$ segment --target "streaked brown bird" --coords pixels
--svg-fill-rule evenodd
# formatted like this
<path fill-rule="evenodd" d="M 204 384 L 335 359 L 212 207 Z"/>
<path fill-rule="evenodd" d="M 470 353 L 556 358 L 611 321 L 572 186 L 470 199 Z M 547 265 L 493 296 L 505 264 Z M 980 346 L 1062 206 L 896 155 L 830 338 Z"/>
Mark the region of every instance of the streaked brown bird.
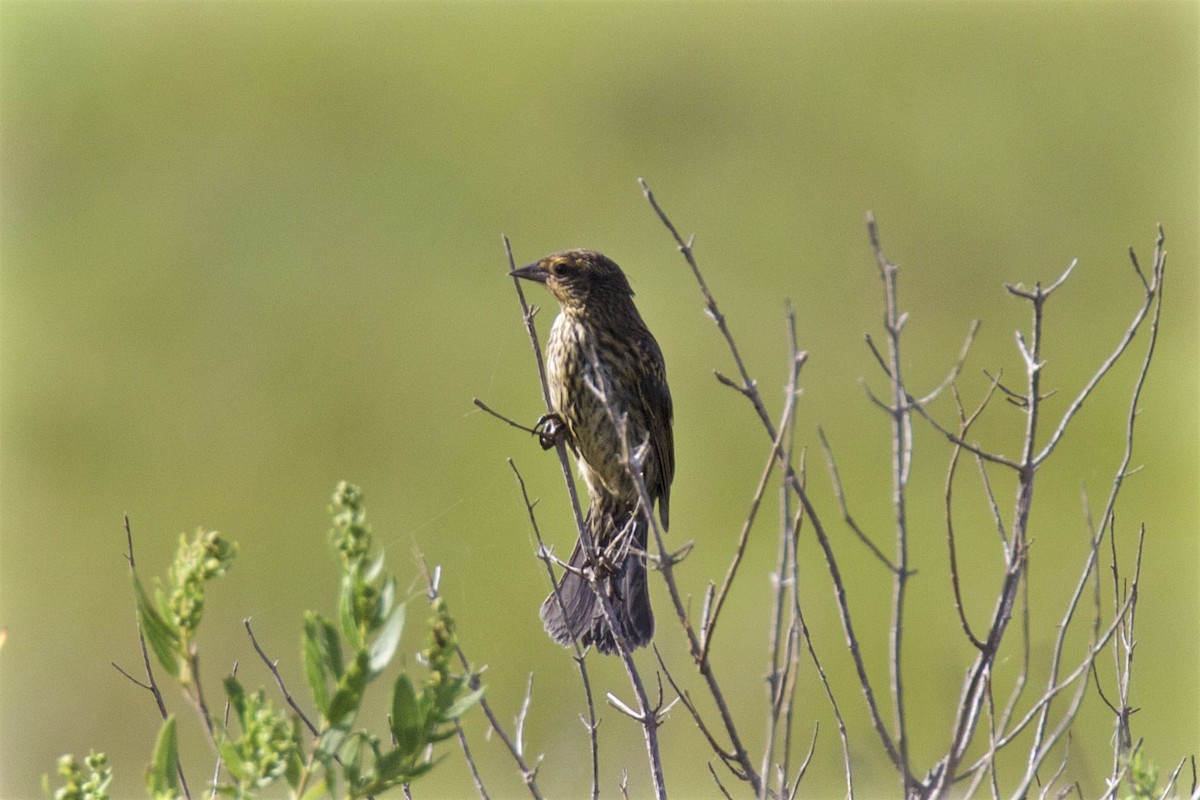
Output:
<path fill-rule="evenodd" d="M 596 390 L 604 392 L 617 419 L 626 419 L 626 436 L 631 448 L 643 448 L 643 477 L 651 505 L 656 504 L 664 531 L 668 527 L 670 486 L 674 475 L 673 410 L 661 349 L 634 305 L 631 286 L 618 265 L 599 252 L 582 249 L 554 253 L 513 272 L 514 276 L 545 284 L 560 304 L 560 311 L 551 328 L 547 346 L 547 368 L 554 424 L 561 423 L 561 433 L 575 455 L 590 495 L 584 523 L 598 554 L 593 564 L 578 541 L 555 598 L 553 591 L 540 609 L 546 632 L 559 644 L 593 644 L 602 653 L 616 652 L 616 641 L 593 589 L 580 573 L 593 573 L 610 600 L 621 637 L 629 648 L 644 646 L 652 639 L 654 628 L 645 563 L 648 529 L 636 486 L 625 464 L 623 446 L 617 427 Z"/>

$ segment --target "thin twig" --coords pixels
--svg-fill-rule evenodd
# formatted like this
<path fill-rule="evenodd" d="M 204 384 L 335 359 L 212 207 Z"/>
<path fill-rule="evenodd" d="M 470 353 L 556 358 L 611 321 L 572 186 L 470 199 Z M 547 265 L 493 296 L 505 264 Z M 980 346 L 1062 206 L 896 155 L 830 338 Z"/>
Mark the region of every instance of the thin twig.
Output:
<path fill-rule="evenodd" d="M 1117 362 L 1134 337 L 1142 322 L 1155 304 L 1155 300 L 1160 294 L 1162 276 L 1165 265 L 1165 252 L 1162 247 L 1164 239 L 1160 226 L 1152 282 L 1146 287 L 1144 277 L 1134 261 L 1135 269 L 1145 288 L 1144 300 L 1118 344 L 1109 356 L 1100 366 L 1064 412 L 1055 431 L 1034 459 L 1034 463 L 1041 463 L 1049 456 L 1063 436 L 1068 425 L 1081 408 L 1094 389 Z M 1051 289 L 1056 288 L 1066 278 L 1065 274 Z"/>
<path fill-rule="evenodd" d="M 482 779 L 475 763 L 467 740 L 465 734 L 459 721 L 455 720 L 455 731 L 469 769 L 474 784 L 481 800 L 490 800 Z"/>
<path fill-rule="evenodd" d="M 867 213 L 867 229 L 882 283 L 885 314 L 884 322 L 888 343 L 887 364 L 892 398 L 889 410 L 892 426 L 892 497 L 896 553 L 894 559 L 891 623 L 889 627 L 889 670 L 897 747 L 900 758 L 900 769 L 906 797 L 912 797 L 918 784 L 911 772 L 903 675 L 903 652 L 904 616 L 909 578 L 908 555 L 907 490 L 912 460 L 912 422 L 909 410 L 909 399 L 901 371 L 901 335 L 908 314 L 899 312 L 897 278 L 899 267 L 888 259 L 883 252 L 874 215 Z"/>
<path fill-rule="evenodd" d="M 537 436 L 539 432 L 533 428 L 528 427 L 519 423 L 507 416 L 491 408 L 478 398 L 472 398 L 473 404 L 480 409 L 492 416 L 521 431 Z"/>
<path fill-rule="evenodd" d="M 589 716 L 583 722 L 589 734 L 589 745 L 591 760 L 592 782 L 591 797 L 595 800 L 599 797 L 598 728 L 592 690 L 586 663 L 586 654 L 580 646 L 577 640 L 573 640 L 574 659 L 580 674 Z M 530 522 L 538 542 L 540 554 L 547 552 L 534 511 L 534 504 L 530 499 L 524 479 L 511 458 L 508 462 L 516 477 Z M 560 583 L 556 580 L 549 556 L 541 558 L 546 567 L 547 573 L 553 592 L 562 614 L 566 618 L 566 610 L 559 589 Z M 532 683 L 532 672 L 529 681 Z"/>
<path fill-rule="evenodd" d="M 270 658 L 263 649 L 256 638 L 251 626 L 250 618 L 246 617 L 242 622 L 256 652 L 272 674 L 285 700 L 314 737 L 321 735 L 319 729 L 298 704 L 286 686 L 277 667 L 278 661 Z"/>
<path fill-rule="evenodd" d="M 144 668 L 147 678 L 145 684 L 137 680 L 114 662 L 110 662 L 114 668 L 137 686 L 151 692 L 160 714 L 160 718 L 165 722 L 169 714 L 162 695 L 155 678 L 150 659 L 141 620 L 135 604 L 135 619 Z M 136 577 L 136 564 L 134 555 L 133 540 L 129 516 L 126 512 L 124 516 L 124 526 L 127 548 L 125 556 L 132 576 Z M 186 800 L 190 800 L 191 796 L 181 762 L 177 761 L 177 775 L 180 781 L 180 786 Z"/>
<path fill-rule="evenodd" d="M 833 451 L 822 426 L 818 426 L 817 432 L 826 460 L 832 483 L 834 496 L 839 506 L 844 521 L 851 530 L 876 558 L 892 573 L 896 573 L 896 567 L 884 552 L 880 550 L 861 529 L 849 511 L 848 505 Z"/>
<path fill-rule="evenodd" d="M 781 464 L 788 484 L 799 498 L 812 525 L 822 550 L 831 579 L 840 620 L 875 731 L 893 764 L 900 766 L 902 762 L 881 715 L 867 671 L 847 601 L 845 585 L 827 533 L 815 507 L 790 464 Z M 715 300 L 701 276 L 689 243 L 684 242 L 671 222 L 659 205 L 644 180 L 639 180 L 647 199 L 655 212 L 673 236 L 698 283 L 705 301 L 706 311 L 718 326 L 738 367 L 742 382 L 743 393 L 751 403 L 769 439 L 773 442 L 778 435 L 763 402 L 755 381 L 749 375 L 724 318 L 717 309 Z M 681 603 L 673 597 L 685 628 L 691 630 Z M 723 698 L 718 701 L 719 710 L 725 708 Z M 742 767 L 753 769 L 747 760 Z M 732 724 L 732 719 L 726 719 L 726 728 Z M 736 743 L 734 749 L 742 750 Z M 710 692 L 714 685 L 710 680 Z M 752 783 L 756 791 L 758 783 Z"/>
<path fill-rule="evenodd" d="M 785 600 L 795 588 L 787 571 L 790 551 L 794 545 L 793 518 L 790 508 L 790 491 L 785 484 L 781 486 L 780 511 L 780 532 L 776 568 L 773 574 L 774 590 L 770 621 L 768 678 L 767 682 L 769 706 L 767 732 L 760 769 L 763 780 L 759 792 L 759 800 L 767 800 L 778 725 L 789 690 L 793 683 L 794 672 L 792 668 L 797 647 L 794 623 L 787 626 L 786 644 L 784 638 L 783 611 L 793 605 Z M 779 442 L 775 447 L 786 446 L 785 463 L 790 463 L 794 440 L 794 409 L 799 391 L 798 383 L 800 367 L 803 363 L 797 344 L 794 310 L 789 306 L 787 311 L 791 370 L 788 376 L 785 407 L 779 427 Z M 786 791 L 788 781 L 785 767 L 779 766 L 784 771 L 779 781 L 781 793 Z"/>
<path fill-rule="evenodd" d="M 701 661 L 707 660 L 716 623 L 744 555 L 750 532 L 754 522 L 771 475 L 777 464 L 781 440 L 777 437 L 772 444 L 767 460 L 752 498 L 750 507 L 744 520 L 734 555 L 721 586 L 717 591 L 710 606 L 711 613 L 704 616 L 705 623 L 701 631 Z M 783 436 L 792 419 L 796 404 L 794 386 L 787 396 L 779 428 L 779 437 Z M 803 361 L 794 359 L 793 375 L 797 374 Z"/>

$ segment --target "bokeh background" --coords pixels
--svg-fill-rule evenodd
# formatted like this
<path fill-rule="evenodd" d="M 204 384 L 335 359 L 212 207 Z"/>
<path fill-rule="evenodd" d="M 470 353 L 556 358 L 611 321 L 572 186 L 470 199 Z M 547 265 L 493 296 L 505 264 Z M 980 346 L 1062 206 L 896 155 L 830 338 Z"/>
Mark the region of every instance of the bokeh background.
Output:
<path fill-rule="evenodd" d="M 544 532 L 565 550 L 570 525 L 557 465 L 528 438 L 473 409 L 471 397 L 532 422 L 542 409 L 499 236 L 509 234 L 519 263 L 571 245 L 602 249 L 624 266 L 666 354 L 677 410 L 671 541 L 697 543 L 680 576 L 697 607 L 707 581 L 722 575 L 769 445 L 742 398 L 715 383 L 711 370 L 732 368 L 691 276 L 635 183 L 642 175 L 687 235 L 775 414 L 786 370 L 785 299 L 795 306 L 806 365 L 797 443 L 807 445 L 815 497 L 837 518 L 815 437 L 820 424 L 832 440 L 856 517 L 888 550 L 888 425 L 858 384 L 882 385 L 861 334 L 880 331 L 880 291 L 862 220 L 873 209 L 902 278 L 910 379 L 931 387 L 952 363 L 971 318 L 984 323 L 961 382 L 968 402 L 982 396 L 986 369 L 1021 375 L 1012 335 L 1029 317 L 1002 282 L 1048 282 L 1079 257 L 1077 274 L 1052 302 L 1046 331 L 1051 413 L 1059 413 L 1126 326 L 1141 292 L 1125 255 L 1132 244 L 1146 265 L 1161 221 L 1171 255 L 1164 329 L 1143 401 L 1133 478 L 1117 521 L 1123 553 L 1147 524 L 1132 719 L 1149 757 L 1166 771 L 1200 746 L 1197 431 L 1198 12 L 1195 3 L 425 4 L 2 3 L 2 120 L 0 592 L 0 797 L 32 798 L 59 753 L 105 749 L 117 768 L 116 796 L 137 796 L 158 718 L 152 701 L 108 665 L 138 666 L 121 519 L 129 512 L 144 578 L 164 571 L 181 532 L 215 527 L 241 544 L 235 570 L 212 590 L 202 640 L 210 692 L 236 660 L 245 684 L 269 684 L 240 627 L 246 615 L 298 690 L 301 612 L 334 608 L 336 567 L 326 540 L 328 495 L 341 477 L 360 483 L 389 562 L 422 605 L 414 549 L 444 568 L 443 590 L 501 717 L 515 716 L 528 673 L 536 673 L 527 747 L 546 756 L 540 780 L 557 797 L 587 789 L 581 695 L 571 660 L 543 636 L 535 611 L 547 588 L 507 458 L 513 457 L 537 496 Z M 923 769 L 942 747 L 968 652 L 952 616 L 939 497 L 949 450 L 920 425 L 914 474 L 914 567 L 908 660 L 914 760 Z M 1038 492 L 1032 572 L 1038 669 L 1087 544 L 1080 488 L 1096 509 L 1109 491 L 1134 369 L 1117 369 L 1071 431 Z M 776 514 L 765 512 L 732 599 L 715 661 L 752 747 L 762 745 L 768 599 Z M 896 790 L 862 710 L 819 553 L 808 536 L 801 548 L 809 621 L 848 718 L 862 796 Z M 832 526 L 878 692 L 884 692 L 889 582 L 843 527 Z M 840 795 L 840 754 L 825 698 L 805 665 L 798 753 L 822 723 L 806 795 Z M 682 710 L 662 730 L 670 788 L 679 796 L 712 796 L 705 745 Z M 1068 775 L 1095 797 L 1109 768 L 1112 720 L 1092 695 L 1076 729 Z M 611 797 L 625 765 L 634 797 L 647 792 L 641 736 L 629 721 L 603 707 L 603 781 Z M 972 590 L 989 597 L 1000 575 L 995 537 L 982 506 L 964 506 L 959 530 Z M 505 753 L 475 716 L 467 730 L 495 797 L 523 792 Z M 454 753 L 416 791 L 419 797 L 459 797 L 473 792 L 461 757 Z M 977 433 L 989 446 L 1013 452 L 1019 414 L 999 402 Z M 693 688 L 677 628 L 656 585 L 663 653 Z M 202 739 L 189 732 L 183 756 L 197 786 L 212 764 Z M 591 659 L 597 689 L 629 696 L 616 664 Z M 420 625 L 412 624 L 404 648 L 420 649 Z"/>

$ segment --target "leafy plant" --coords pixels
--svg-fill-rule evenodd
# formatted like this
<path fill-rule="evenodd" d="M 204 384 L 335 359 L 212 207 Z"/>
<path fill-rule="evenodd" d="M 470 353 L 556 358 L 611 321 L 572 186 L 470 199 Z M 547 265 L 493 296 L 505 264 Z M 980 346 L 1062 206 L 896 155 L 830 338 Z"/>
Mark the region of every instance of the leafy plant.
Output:
<path fill-rule="evenodd" d="M 163 719 L 145 779 L 147 796 L 156 800 L 192 797 L 180 759 L 176 716 L 168 713 L 148 653 L 177 683 L 196 710 L 220 756 L 213 791 L 228 798 L 252 798 L 268 787 L 284 781 L 292 798 L 371 797 L 428 773 L 435 765 L 432 746 L 454 735 L 459 719 L 481 700 L 484 688 L 471 689 L 472 675 L 455 673 L 452 664 L 457 649 L 454 622 L 442 597 L 432 597 L 427 646 L 416 657 L 429 669 L 419 678 L 404 670 L 394 680 L 388 720 L 389 741 L 385 742 L 356 724 L 368 687 L 391 666 L 404 633 L 407 605 L 397 598 L 397 578 L 386 572 L 382 551 L 376 554 L 360 488 L 342 481 L 333 492 L 331 538 L 342 565 L 336 625 L 312 610 L 303 615 L 302 657 L 317 716 L 315 723 L 289 694 L 275 665 L 257 642 L 247 619 L 245 626 L 255 649 L 275 677 L 291 711 L 275 706 L 263 688 L 248 692 L 233 674 L 223 680 L 228 712 L 222 718 L 210 713 L 199 677 L 199 650 L 196 634 L 202 620 L 208 583 L 228 572 L 237 552 L 236 544 L 211 531 L 201 530 L 190 540 L 182 536 L 174 563 L 151 597 L 136 574 L 130 529 L 126 520 L 131 572 L 146 673 L 145 682 L 118 668 L 130 680 L 153 694 Z M 92 752 L 82 766 L 70 755 L 59 760 L 58 772 L 62 785 L 52 791 L 49 776 L 43 779 L 44 794 L 57 800 L 107 800 L 112 771 L 103 753 Z"/>

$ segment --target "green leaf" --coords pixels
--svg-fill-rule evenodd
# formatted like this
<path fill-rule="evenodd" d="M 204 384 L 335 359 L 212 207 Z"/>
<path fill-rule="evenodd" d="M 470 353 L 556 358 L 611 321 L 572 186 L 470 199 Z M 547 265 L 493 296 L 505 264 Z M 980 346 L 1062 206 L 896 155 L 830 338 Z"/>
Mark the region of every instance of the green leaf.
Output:
<path fill-rule="evenodd" d="M 292 797 L 295 797 L 295 793 L 300 784 L 301 778 L 305 771 L 304 763 L 302 760 L 302 748 L 298 746 L 294 748 L 289 756 L 285 773 L 285 779 L 288 785 L 292 790 Z M 300 741 L 299 732 L 296 728 L 299 721 L 293 721 L 293 737 L 298 742 Z"/>
<path fill-rule="evenodd" d="M 380 602 L 379 606 L 384 614 L 390 613 L 395 602 L 396 588 L 396 580 L 394 576 L 389 575 L 380 590 Z"/>
<path fill-rule="evenodd" d="M 368 678 L 367 674 L 368 658 L 366 651 L 360 651 L 350 664 L 349 668 L 338 683 L 338 688 L 330 702 L 326 718 L 334 726 L 349 725 L 360 705 Z"/>
<path fill-rule="evenodd" d="M 382 572 L 384 561 L 384 553 L 381 551 L 366 568 L 362 573 L 362 580 L 366 582 L 373 582 Z"/>
<path fill-rule="evenodd" d="M 162 616 L 151 602 L 136 574 L 132 575 L 138 618 L 144 637 L 160 663 L 172 676 L 178 677 L 180 673 L 180 664 L 178 656 L 180 647 L 178 632 Z"/>
<path fill-rule="evenodd" d="M 245 781 L 247 777 L 239 750 L 235 744 L 227 738 L 217 744 L 224 768 L 240 783 Z"/>
<path fill-rule="evenodd" d="M 233 676 L 227 676 L 223 681 L 226 693 L 231 705 L 236 712 L 239 719 L 244 716 L 245 700 L 245 692 L 239 681 Z"/>
<path fill-rule="evenodd" d="M 358 784 L 362 773 L 362 764 L 363 754 L 362 750 L 363 734 L 356 733 L 349 736 L 342 751 L 343 776 L 350 788 Z"/>
<path fill-rule="evenodd" d="M 318 780 L 301 796 L 300 800 L 315 800 L 328 796 L 332 797 L 336 795 L 336 787 L 333 781 L 327 776 L 323 776 Z"/>
<path fill-rule="evenodd" d="M 306 670 L 306 677 L 319 711 L 323 714 L 327 713 L 329 702 L 328 676 L 332 675 L 336 681 L 343 675 L 342 651 L 336 630 L 316 612 L 307 612 L 304 620 L 303 651 Z"/>
<path fill-rule="evenodd" d="M 166 718 L 158 734 L 150 768 L 146 775 L 146 783 L 148 791 L 153 797 L 179 795 L 178 773 L 178 756 L 176 726 L 176 720 L 173 714 Z"/>
<path fill-rule="evenodd" d="M 441 761 L 441 757 L 433 761 L 415 765 L 408 770 L 405 780 L 408 782 L 430 771 L 435 765 Z"/>
<path fill-rule="evenodd" d="M 361 650 L 364 645 L 363 637 L 358 625 L 357 614 L 355 608 L 355 590 L 356 582 L 354 577 L 351 573 L 347 572 L 343 574 L 338 607 L 340 624 L 342 629 L 342 633 L 348 645 L 355 651 Z"/>
<path fill-rule="evenodd" d="M 425 716 L 420 709 L 411 680 L 407 675 L 401 674 L 395 682 L 392 701 L 391 731 L 396 742 L 396 750 L 407 755 L 416 755 L 424 744 Z"/>
<path fill-rule="evenodd" d="M 399 644 L 405 624 L 406 616 L 406 604 L 399 604 L 393 608 L 378 636 L 372 644 L 370 649 L 369 670 L 372 675 L 376 675 L 390 663 Z"/>
<path fill-rule="evenodd" d="M 377 780 L 381 785 L 386 786 L 406 777 L 405 765 L 410 756 L 398 747 L 379 757 L 376 764 Z"/>
<path fill-rule="evenodd" d="M 444 712 L 444 717 L 449 720 L 457 720 L 464 714 L 479 703 L 485 693 L 486 685 L 481 687 L 467 695 L 460 698 Z"/>

